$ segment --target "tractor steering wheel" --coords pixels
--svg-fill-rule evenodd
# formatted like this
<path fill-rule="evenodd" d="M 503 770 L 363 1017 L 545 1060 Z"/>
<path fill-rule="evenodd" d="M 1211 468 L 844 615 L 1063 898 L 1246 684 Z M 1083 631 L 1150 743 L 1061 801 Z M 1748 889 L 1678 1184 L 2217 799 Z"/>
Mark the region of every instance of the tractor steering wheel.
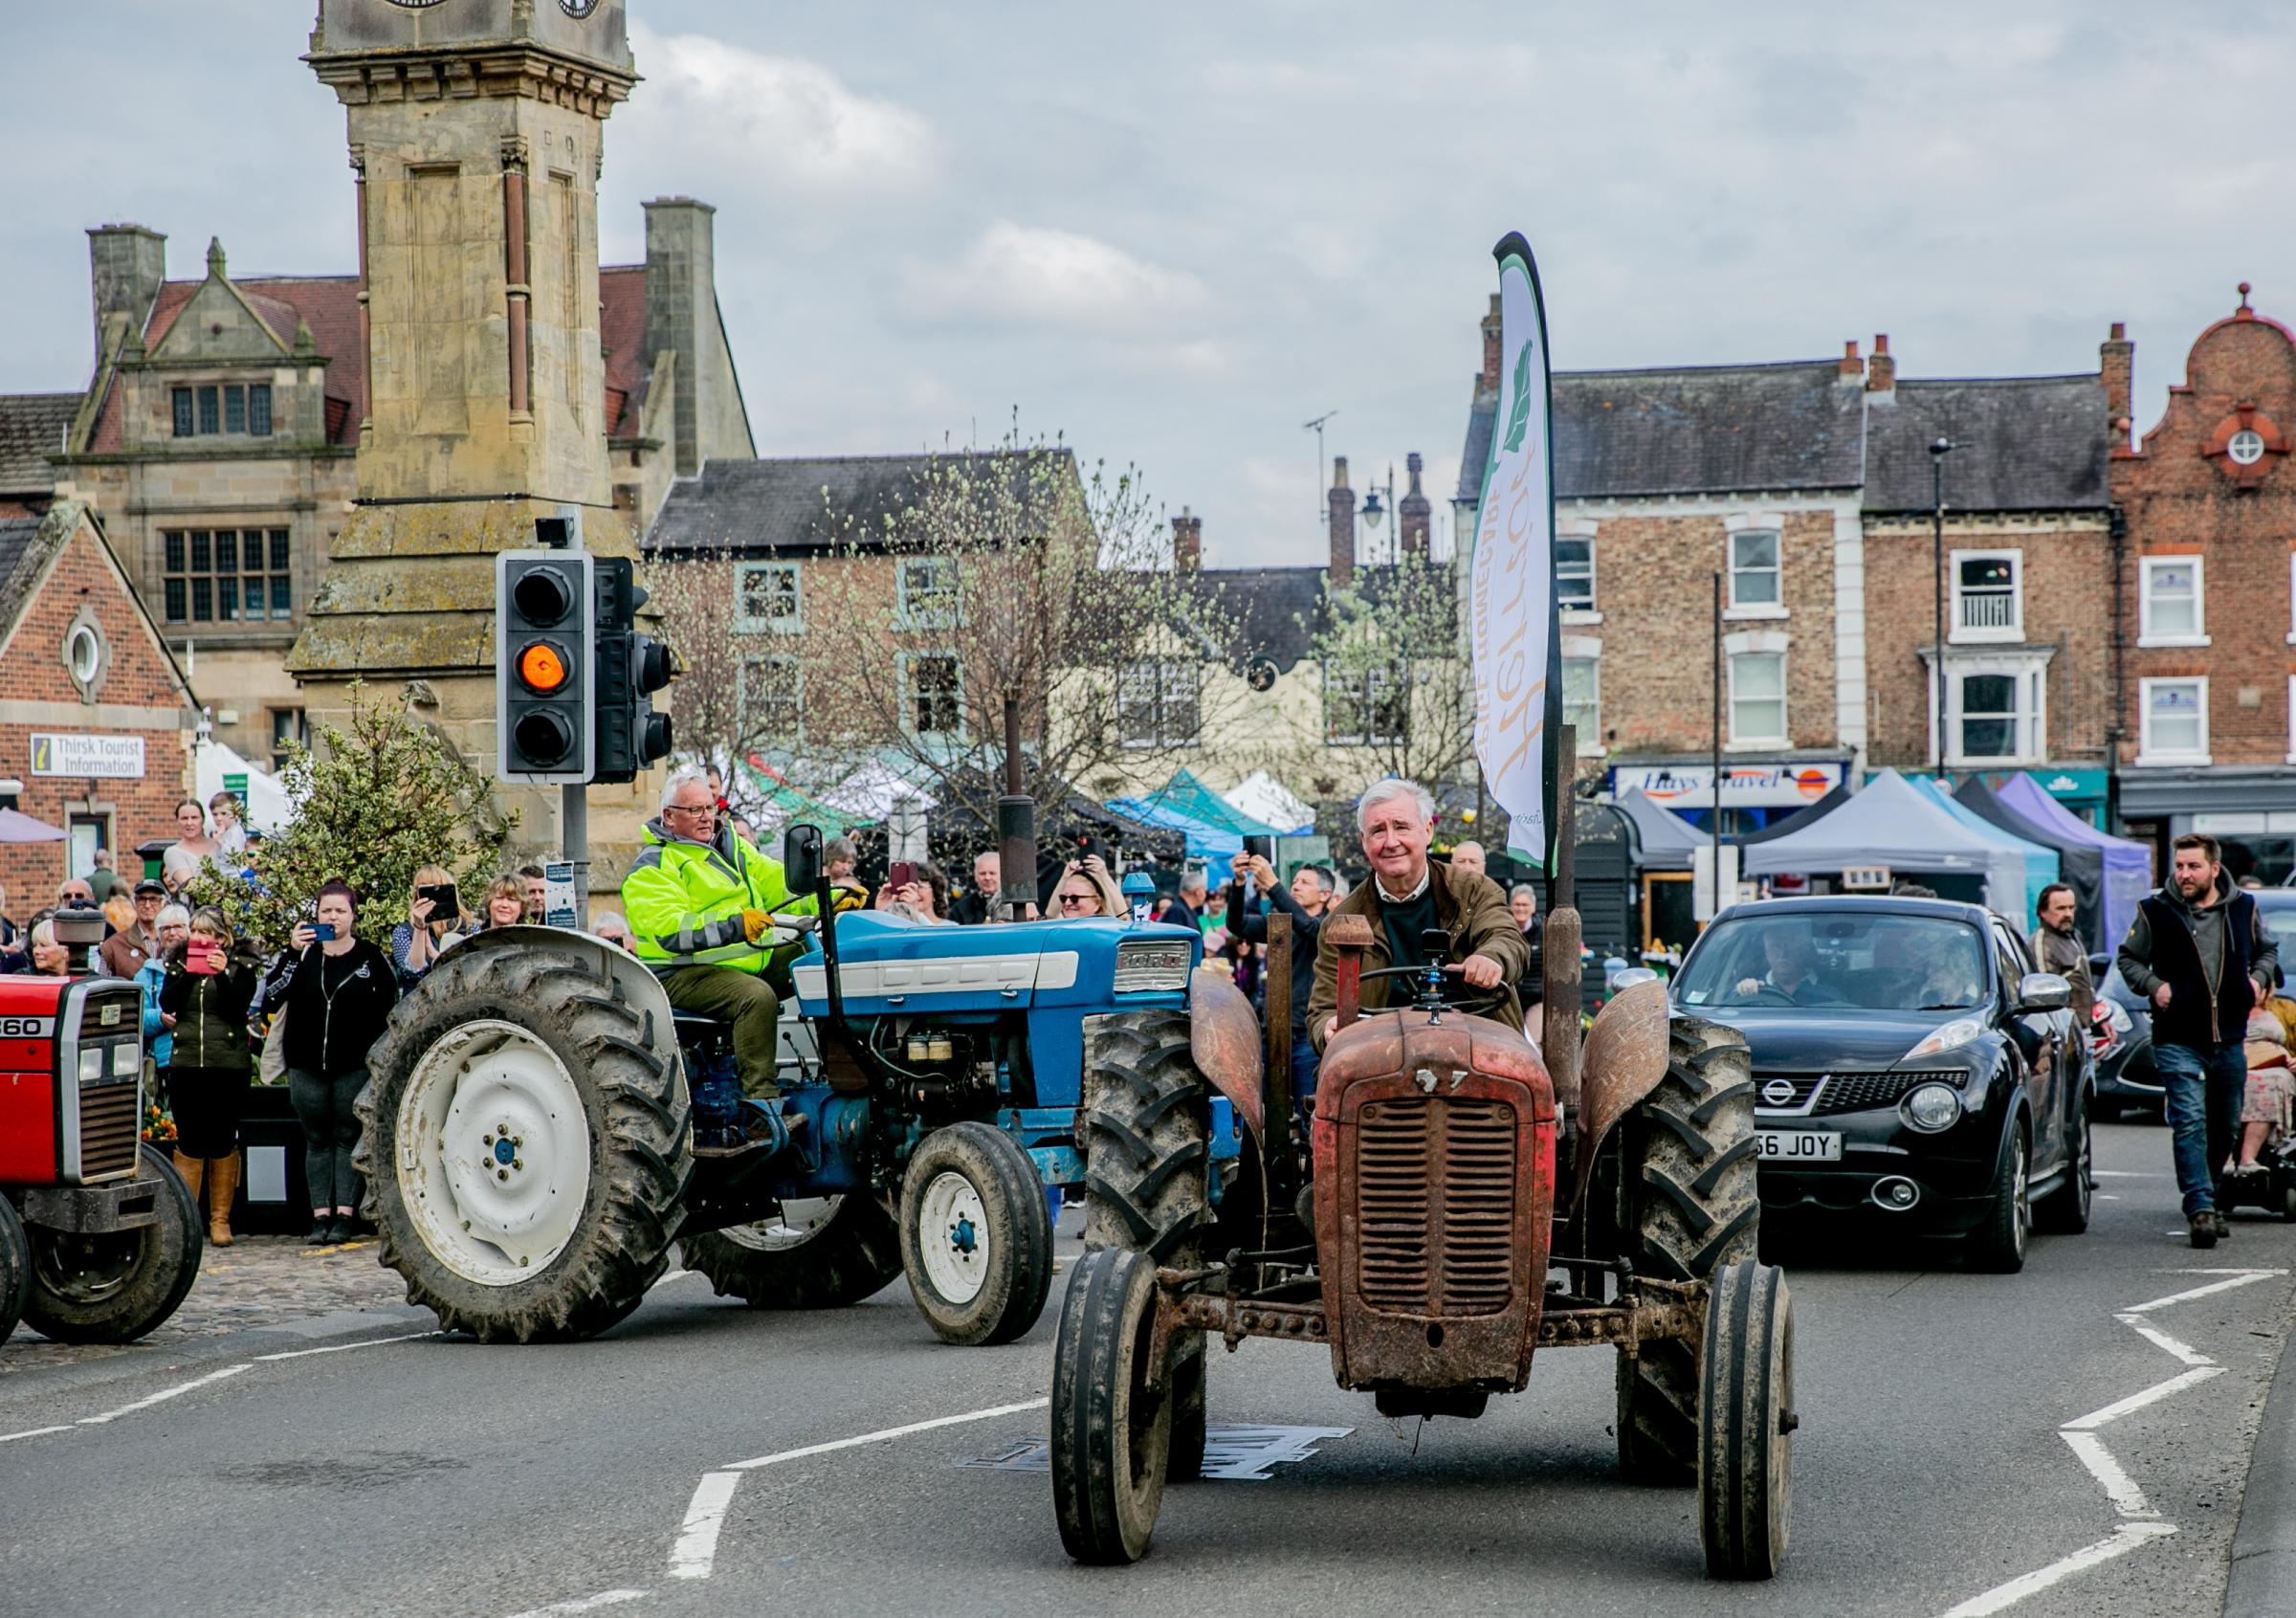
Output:
<path fill-rule="evenodd" d="M 1507 1001 L 1512 995 L 1511 986 L 1503 983 L 1495 988 L 1474 988 L 1455 974 L 1446 973 L 1440 1001 L 1444 1008 L 1464 1010 Z M 1424 980 L 1427 974 L 1425 966 L 1393 966 L 1360 972 L 1360 981 L 1400 976 Z M 1422 1004 L 1422 997 L 1416 995 L 1408 1007 L 1387 1007 L 1385 1009 L 1403 1009 Z"/>

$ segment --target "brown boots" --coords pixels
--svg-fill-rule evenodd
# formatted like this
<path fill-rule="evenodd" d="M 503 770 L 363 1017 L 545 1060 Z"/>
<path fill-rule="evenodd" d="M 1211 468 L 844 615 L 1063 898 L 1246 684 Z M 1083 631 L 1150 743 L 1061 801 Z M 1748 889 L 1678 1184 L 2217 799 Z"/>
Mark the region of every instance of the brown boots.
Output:
<path fill-rule="evenodd" d="M 210 1246 L 223 1248 L 234 1245 L 230 1226 L 230 1216 L 240 1179 L 240 1158 L 234 1153 L 224 1158 L 208 1160 L 208 1183 L 211 1198 L 209 1230 Z"/>
<path fill-rule="evenodd" d="M 208 1244 L 220 1248 L 233 1245 L 229 1220 L 240 1178 L 240 1161 L 236 1152 L 222 1159 L 204 1160 L 188 1157 L 177 1151 L 172 1162 L 190 1191 L 195 1209 L 203 1205 L 203 1180 L 213 1200 L 209 1217 Z"/>

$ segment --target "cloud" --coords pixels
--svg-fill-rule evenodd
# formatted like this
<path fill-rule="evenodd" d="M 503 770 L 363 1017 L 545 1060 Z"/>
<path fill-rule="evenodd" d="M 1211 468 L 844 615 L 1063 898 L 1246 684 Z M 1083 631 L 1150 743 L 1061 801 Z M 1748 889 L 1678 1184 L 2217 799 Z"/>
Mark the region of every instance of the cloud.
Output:
<path fill-rule="evenodd" d="M 672 142 L 690 165 L 697 152 L 738 161 L 747 174 L 805 189 L 823 191 L 902 188 L 929 179 L 935 167 L 936 141 L 927 120 L 896 102 L 857 94 L 828 67 L 806 59 L 766 55 L 702 34 L 663 35 L 632 21 L 631 43 L 646 83 L 632 100 L 628 119 L 637 139 Z"/>
<path fill-rule="evenodd" d="M 1208 286 L 1195 275 L 1143 261 L 1108 243 L 1080 233 L 999 220 L 984 231 L 959 259 L 942 264 L 910 263 L 904 279 L 916 312 L 928 316 L 1015 325 L 1133 330 L 1165 327 L 1199 315 L 1212 303 Z"/>

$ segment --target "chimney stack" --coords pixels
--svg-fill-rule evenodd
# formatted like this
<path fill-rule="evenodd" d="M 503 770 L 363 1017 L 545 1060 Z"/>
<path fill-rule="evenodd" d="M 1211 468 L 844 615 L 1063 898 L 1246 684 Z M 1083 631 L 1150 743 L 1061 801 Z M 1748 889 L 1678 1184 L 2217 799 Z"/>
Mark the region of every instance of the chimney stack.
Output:
<path fill-rule="evenodd" d="M 1422 489 L 1423 456 L 1417 452 L 1410 452 L 1405 459 L 1409 479 L 1409 490 L 1398 502 L 1398 514 L 1401 554 L 1404 557 L 1425 559 L 1429 553 L 1431 505 Z"/>
<path fill-rule="evenodd" d="M 2109 453 L 2128 454 L 2131 447 L 2132 421 L 2131 414 L 2133 344 L 2125 338 L 2125 322 L 2112 321 L 2108 338 L 2100 347 L 2101 379 L 2106 397 Z"/>
<path fill-rule="evenodd" d="M 1193 573 L 1200 570 L 1202 544 L 1201 537 L 1202 520 L 1183 506 L 1182 512 L 1172 520 L 1175 570 L 1181 573 Z"/>
<path fill-rule="evenodd" d="M 1859 378 L 1864 374 L 1857 340 L 1847 340 L 1844 344 L 1844 353 L 1838 363 L 1838 377 L 1844 381 Z"/>
<path fill-rule="evenodd" d="M 1866 370 L 1866 389 L 1868 393 L 1880 395 L 1885 399 L 1893 400 L 1895 373 L 1894 360 L 1889 351 L 1888 334 L 1876 334 L 1873 344 L 1873 353 Z"/>
<path fill-rule="evenodd" d="M 1489 310 L 1481 322 L 1483 348 L 1482 367 L 1477 380 L 1477 397 L 1496 398 L 1501 386 L 1503 371 L 1501 297 L 1494 293 L 1490 296 Z"/>
<path fill-rule="evenodd" d="M 89 230 L 92 293 L 97 365 L 101 365 L 121 325 L 132 326 L 140 336 L 165 279 L 165 236 L 138 224 L 106 224 Z"/>
<path fill-rule="evenodd" d="M 1343 455 L 1333 459 L 1334 483 L 1327 496 L 1329 519 L 1329 583 L 1334 587 L 1346 587 L 1352 584 L 1356 559 L 1356 495 L 1348 486 L 1347 460 Z"/>
<path fill-rule="evenodd" d="M 706 357 L 714 357 L 722 342 L 715 290 L 713 206 L 684 195 L 647 200 L 643 205 L 646 236 L 645 327 L 640 362 L 648 374 L 663 352 L 675 354 L 673 380 L 673 464 L 675 477 L 694 477 L 712 454 L 747 455 L 747 448 L 737 442 L 718 442 L 719 423 L 712 419 L 709 389 L 700 373 Z M 732 440 L 740 438 L 739 422 L 729 429 Z"/>

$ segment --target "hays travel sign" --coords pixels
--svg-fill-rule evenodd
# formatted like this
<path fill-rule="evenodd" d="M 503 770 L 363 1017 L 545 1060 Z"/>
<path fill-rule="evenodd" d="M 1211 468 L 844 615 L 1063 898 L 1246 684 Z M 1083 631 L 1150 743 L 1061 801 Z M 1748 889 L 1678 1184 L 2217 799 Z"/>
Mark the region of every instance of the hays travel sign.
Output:
<path fill-rule="evenodd" d="M 1835 763 L 1724 766 L 1722 801 L 1724 808 L 1802 807 L 1816 802 L 1843 781 L 1844 765 Z M 1610 772 L 1614 796 L 1638 788 L 1657 804 L 1673 809 L 1705 809 L 1713 803 L 1713 771 L 1706 765 L 1617 766 Z"/>

